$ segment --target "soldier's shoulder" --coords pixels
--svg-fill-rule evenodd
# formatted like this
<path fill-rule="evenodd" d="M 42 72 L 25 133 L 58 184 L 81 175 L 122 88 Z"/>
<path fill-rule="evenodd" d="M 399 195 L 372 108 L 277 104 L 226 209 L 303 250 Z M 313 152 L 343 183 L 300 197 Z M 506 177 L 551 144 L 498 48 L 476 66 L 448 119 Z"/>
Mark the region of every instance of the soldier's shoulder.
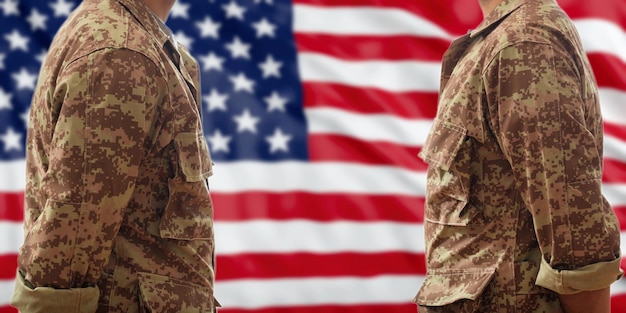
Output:
<path fill-rule="evenodd" d="M 87 2 L 77 8 L 59 30 L 52 43 L 51 49 L 56 47 L 67 51 L 66 57 L 70 59 L 76 59 L 102 49 L 129 49 L 146 54 L 152 45 L 151 36 L 124 7 L 115 1 L 102 1 L 97 3 Z"/>

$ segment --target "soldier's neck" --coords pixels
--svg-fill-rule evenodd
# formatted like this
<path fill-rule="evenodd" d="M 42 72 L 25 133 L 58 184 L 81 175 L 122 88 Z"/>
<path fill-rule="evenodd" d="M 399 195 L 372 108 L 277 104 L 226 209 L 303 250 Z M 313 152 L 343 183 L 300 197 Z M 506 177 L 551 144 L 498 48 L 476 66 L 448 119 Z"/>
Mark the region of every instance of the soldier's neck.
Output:
<path fill-rule="evenodd" d="M 174 4 L 176 0 L 143 0 L 143 1 L 147 7 L 153 11 L 163 22 L 165 22 L 168 16 L 170 11 Z"/>
<path fill-rule="evenodd" d="M 496 7 L 504 0 L 479 0 L 479 4 L 483 13 L 483 17 L 487 17 L 493 10 Z"/>

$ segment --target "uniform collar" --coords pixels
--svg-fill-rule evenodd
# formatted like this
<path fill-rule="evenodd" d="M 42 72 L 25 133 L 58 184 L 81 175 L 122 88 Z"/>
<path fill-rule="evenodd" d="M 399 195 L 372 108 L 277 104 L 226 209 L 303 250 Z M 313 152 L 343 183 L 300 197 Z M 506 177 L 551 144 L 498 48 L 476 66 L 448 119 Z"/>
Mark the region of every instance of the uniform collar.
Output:
<path fill-rule="evenodd" d="M 129 11 L 137 20 L 150 34 L 154 36 L 161 46 L 162 46 L 168 41 L 168 37 L 166 33 L 164 33 L 158 23 L 157 18 L 147 6 L 140 0 L 116 0 L 121 4 L 129 10 Z"/>
<path fill-rule="evenodd" d="M 478 27 L 470 32 L 470 37 L 474 37 L 485 30 L 496 24 L 502 20 L 507 16 L 520 7 L 525 4 L 531 0 L 504 0 L 484 19 Z"/>

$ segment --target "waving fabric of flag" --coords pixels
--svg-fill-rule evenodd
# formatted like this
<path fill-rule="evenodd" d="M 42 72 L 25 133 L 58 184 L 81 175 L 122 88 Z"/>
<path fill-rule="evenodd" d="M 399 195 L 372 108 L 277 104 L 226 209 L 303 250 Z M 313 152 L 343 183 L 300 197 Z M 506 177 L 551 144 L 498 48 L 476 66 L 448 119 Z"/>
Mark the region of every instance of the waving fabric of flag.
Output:
<path fill-rule="evenodd" d="M 435 114 L 441 56 L 451 41 L 479 24 L 481 16 L 476 0 L 177 0 L 167 22 L 178 40 L 198 59 L 202 72 L 204 130 L 216 165 L 210 182 L 216 210 L 217 264 L 216 295 L 226 313 L 375 313 L 408 313 L 416 310 L 411 301 L 425 275 L 422 221 L 426 165 L 417 157 Z M 47 48 L 60 24 L 81 1 L 75 0 L 0 0 L 0 313 L 16 311 L 8 305 L 14 282 L 17 252 L 23 236 L 24 141 L 29 107 L 39 68 Z M 622 250 L 626 250 L 626 0 L 558 0 L 577 26 L 599 83 L 605 128 L 604 193 L 618 214 L 622 227 Z M 612 312 L 626 312 L 626 279 L 612 285 Z"/>

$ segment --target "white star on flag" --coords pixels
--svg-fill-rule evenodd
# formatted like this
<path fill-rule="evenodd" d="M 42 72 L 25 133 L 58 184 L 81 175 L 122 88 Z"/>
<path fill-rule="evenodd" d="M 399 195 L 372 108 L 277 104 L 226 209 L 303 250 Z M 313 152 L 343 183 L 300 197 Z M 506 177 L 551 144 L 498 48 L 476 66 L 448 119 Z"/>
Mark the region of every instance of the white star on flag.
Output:
<path fill-rule="evenodd" d="M 0 140 L 3 141 L 4 145 L 4 151 L 6 152 L 12 150 L 21 150 L 22 148 L 21 142 L 22 136 L 20 133 L 16 132 L 11 128 L 8 128 L 6 133 L 0 136 Z"/>
<path fill-rule="evenodd" d="M 263 78 L 268 78 L 273 76 L 278 78 L 282 77 L 280 75 L 280 67 L 282 66 L 282 62 L 279 62 L 275 60 L 274 59 L 271 55 L 268 55 L 265 62 L 260 64 L 259 65 L 263 73 Z"/>
<path fill-rule="evenodd" d="M 219 30 L 221 26 L 221 24 L 213 21 L 210 16 L 206 16 L 202 22 L 196 22 L 196 26 L 200 31 L 200 37 L 205 38 L 209 37 L 212 38 L 219 39 Z"/>
<path fill-rule="evenodd" d="M 21 34 L 17 29 L 15 29 L 10 33 L 5 35 L 4 38 L 8 41 L 10 46 L 9 49 L 11 50 L 15 50 L 19 49 L 25 51 L 23 52 L 28 52 L 28 44 L 30 40 L 30 38 L 22 35 Z"/>
<path fill-rule="evenodd" d="M 170 12 L 170 17 L 174 18 L 178 18 L 189 19 L 189 16 L 188 11 L 190 7 L 190 4 L 183 3 L 183 2 L 179 0 L 174 3 L 174 4 Z"/>
<path fill-rule="evenodd" d="M 38 63 L 43 63 L 45 58 L 47 54 L 47 50 L 43 49 L 39 54 L 35 55 L 35 59 L 40 62 Z"/>
<path fill-rule="evenodd" d="M 266 137 L 266 141 L 270 144 L 270 153 L 274 153 L 280 151 L 289 152 L 288 143 L 291 140 L 292 136 L 287 134 L 283 133 L 281 129 L 277 127 L 272 135 Z"/>
<path fill-rule="evenodd" d="M 21 114 L 20 113 L 20 117 L 23 121 L 27 128 L 28 126 L 28 124 L 30 112 L 30 107 L 29 109 Z"/>
<path fill-rule="evenodd" d="M 274 110 L 285 112 L 286 110 L 285 106 L 288 101 L 286 98 L 281 97 L 278 93 L 278 92 L 274 91 L 269 97 L 264 98 L 264 100 L 268 105 L 268 112 L 270 112 Z"/>
<path fill-rule="evenodd" d="M 11 98 L 12 98 L 12 94 L 4 91 L 1 87 L 0 89 L 0 109 L 12 109 Z"/>
<path fill-rule="evenodd" d="M 3 11 L 4 16 L 17 15 L 19 15 L 18 3 L 17 0 L 3 0 L 0 4 L 0 9 L 4 10 Z"/>
<path fill-rule="evenodd" d="M 229 18 L 235 18 L 240 20 L 243 21 L 244 19 L 245 8 L 241 6 L 240 6 L 233 0 L 229 3 L 230 4 L 224 5 L 222 7 L 226 13 L 226 17 Z"/>
<path fill-rule="evenodd" d="M 269 22 L 265 17 L 258 22 L 252 24 L 252 27 L 255 28 L 257 38 L 260 38 L 264 36 L 264 35 L 273 38 L 275 37 L 275 32 L 276 26 L 270 23 Z"/>
<path fill-rule="evenodd" d="M 244 73 L 240 73 L 236 76 L 230 76 L 229 78 L 234 85 L 234 90 L 237 91 L 246 91 L 252 93 L 254 93 L 254 81 L 247 78 L 245 74 Z"/>
<path fill-rule="evenodd" d="M 54 16 L 56 17 L 69 16 L 74 6 L 74 2 L 67 2 L 64 0 L 58 0 L 54 3 L 50 4 L 50 6 L 54 11 Z"/>
<path fill-rule="evenodd" d="M 240 37 L 235 36 L 232 43 L 226 45 L 226 49 L 227 49 L 231 52 L 231 56 L 233 59 L 238 58 L 250 59 L 249 49 L 250 51 L 251 47 L 252 46 L 241 41 Z"/>
<path fill-rule="evenodd" d="M 38 78 L 36 74 L 33 74 L 24 68 L 21 68 L 19 72 L 16 74 L 12 74 L 12 78 L 17 82 L 17 89 L 25 89 L 34 90 L 36 84 L 37 78 Z"/>
<path fill-rule="evenodd" d="M 210 144 L 211 151 L 212 153 L 216 153 L 222 151 L 226 153 L 230 152 L 228 145 L 231 140 L 232 140 L 232 136 L 224 136 L 219 129 L 216 129 L 212 135 L 208 137 L 207 138 Z"/>
<path fill-rule="evenodd" d="M 218 89 L 213 88 L 208 96 L 204 96 L 203 99 L 207 104 L 207 108 L 209 112 L 216 110 L 226 111 L 227 110 L 226 103 L 228 96 L 227 94 L 221 94 L 216 90 Z"/>
<path fill-rule="evenodd" d="M 34 31 L 38 29 L 45 30 L 46 30 L 46 22 L 48 18 L 46 15 L 42 14 L 35 8 L 34 7 L 31 11 L 30 15 L 26 19 L 30 25 L 31 26 L 31 30 Z"/>
<path fill-rule="evenodd" d="M 203 70 L 205 71 L 209 71 L 213 69 L 217 70 L 218 71 L 222 71 L 223 69 L 223 63 L 225 59 L 218 56 L 214 53 L 213 52 L 209 52 L 206 56 L 201 56 L 199 57 L 203 65 Z"/>
<path fill-rule="evenodd" d="M 261 121 L 260 120 L 260 119 L 250 114 L 250 110 L 246 109 L 242 112 L 242 114 L 234 117 L 234 119 L 237 124 L 237 131 L 240 132 L 249 131 L 252 133 L 257 133 L 256 124 Z"/>

